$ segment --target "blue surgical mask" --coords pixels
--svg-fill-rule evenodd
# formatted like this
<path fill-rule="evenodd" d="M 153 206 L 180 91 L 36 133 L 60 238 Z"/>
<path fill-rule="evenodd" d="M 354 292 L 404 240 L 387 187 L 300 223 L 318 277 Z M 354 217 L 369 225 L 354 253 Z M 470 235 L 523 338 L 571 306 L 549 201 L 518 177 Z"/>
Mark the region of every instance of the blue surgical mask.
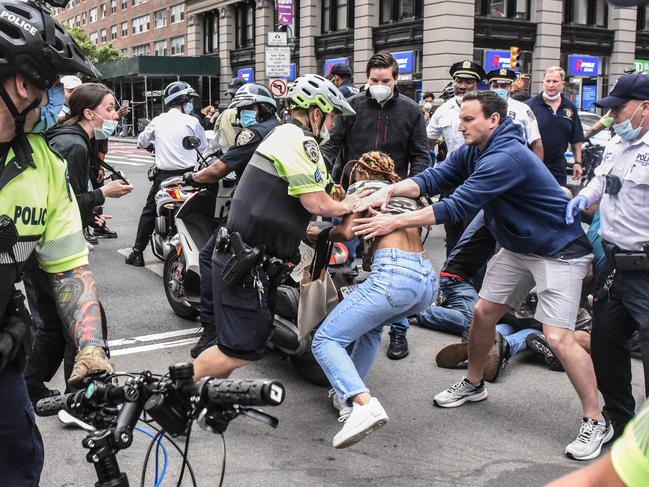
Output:
<path fill-rule="evenodd" d="M 187 102 L 183 107 L 183 109 L 184 113 L 189 115 L 190 114 L 193 112 L 194 107 L 192 102 Z"/>
<path fill-rule="evenodd" d="M 118 121 L 108 120 L 104 119 L 95 112 L 94 112 L 102 121 L 102 126 L 99 128 L 93 127 L 94 131 L 94 135 L 96 140 L 105 140 L 109 138 L 114 132 L 118 125 Z"/>
<path fill-rule="evenodd" d="M 501 88 L 497 88 L 493 90 L 493 91 L 504 100 L 506 101 L 508 98 L 508 94 L 509 94 L 508 90 Z"/>
<path fill-rule="evenodd" d="M 247 127 L 253 125 L 257 123 L 256 116 L 257 116 L 257 112 L 253 110 L 241 110 L 239 119 L 242 127 Z"/>
<path fill-rule="evenodd" d="M 57 123 L 57 119 L 62 110 L 65 105 L 65 99 L 64 88 L 62 84 L 57 84 L 47 90 L 48 98 L 48 104 L 40 108 L 40 119 L 31 131 L 34 132 L 43 132 Z"/>
<path fill-rule="evenodd" d="M 641 105 L 638 106 L 631 116 L 626 120 L 620 123 L 613 124 L 613 128 L 616 134 L 626 141 L 633 141 L 637 139 L 641 130 L 642 126 L 642 121 L 637 128 L 633 128 L 630 120 L 634 117 Z"/>

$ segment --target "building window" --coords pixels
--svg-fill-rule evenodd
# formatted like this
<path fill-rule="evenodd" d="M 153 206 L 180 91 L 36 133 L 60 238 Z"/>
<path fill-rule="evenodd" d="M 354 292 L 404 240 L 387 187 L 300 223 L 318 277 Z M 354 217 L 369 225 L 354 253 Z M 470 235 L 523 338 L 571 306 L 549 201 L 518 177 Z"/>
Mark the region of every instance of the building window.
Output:
<path fill-rule="evenodd" d="M 102 44 L 107 42 L 107 31 L 106 29 L 102 29 L 101 32 L 101 40 Z"/>
<path fill-rule="evenodd" d="M 95 23 L 97 20 L 97 7 L 90 9 L 89 14 L 89 19 L 90 23 Z"/>
<path fill-rule="evenodd" d="M 156 41 L 154 44 L 154 55 L 157 56 L 166 56 L 167 54 L 167 42 L 168 41 L 165 40 L 161 41 Z"/>
<path fill-rule="evenodd" d="M 322 32 L 324 33 L 344 30 L 353 28 L 354 22 L 354 0 L 323 0 L 322 7 Z"/>
<path fill-rule="evenodd" d="M 80 15 L 76 15 L 75 18 L 75 23 L 74 21 L 75 27 L 80 27 L 81 25 Z"/>
<path fill-rule="evenodd" d="M 203 50 L 204 54 L 217 52 L 219 43 L 218 42 L 218 11 L 214 10 L 203 14 L 203 34 L 204 32 Z"/>
<path fill-rule="evenodd" d="M 383 24 L 418 18 L 422 18 L 423 6 L 423 0 L 380 0 L 380 23 Z"/>
<path fill-rule="evenodd" d="M 185 8 L 184 4 L 180 4 L 171 7 L 170 23 L 175 23 L 183 21 L 185 17 Z"/>
<path fill-rule="evenodd" d="M 159 10 L 155 12 L 154 13 L 154 28 L 161 28 L 166 26 L 167 25 L 167 21 L 166 10 L 162 9 L 164 10 Z"/>
<path fill-rule="evenodd" d="M 150 54 L 149 45 L 150 44 L 144 44 L 142 45 L 134 46 L 133 49 L 133 56 L 141 56 L 148 55 Z"/>
<path fill-rule="evenodd" d="M 121 23 L 121 33 L 122 37 L 127 37 L 128 35 L 128 21 L 126 21 Z"/>
<path fill-rule="evenodd" d="M 90 41 L 94 44 L 96 45 L 98 40 L 98 33 L 96 32 L 94 32 L 89 35 L 89 37 Z"/>
<path fill-rule="evenodd" d="M 132 6 L 136 6 L 141 4 L 146 3 L 149 1 L 147 0 L 132 0 Z"/>
<path fill-rule="evenodd" d="M 254 19 L 254 3 L 250 2 L 240 2 L 235 5 L 235 48 L 244 48 L 254 46 L 254 28 L 255 24 Z"/>
<path fill-rule="evenodd" d="M 576 25 L 584 25 L 596 27 L 607 27 L 608 15 L 608 5 L 606 0 L 564 0 L 564 23 Z"/>
<path fill-rule="evenodd" d="M 529 20 L 530 4 L 530 0 L 476 0 L 475 5 L 475 15 L 478 16 L 500 18 L 508 18 L 522 20 Z"/>
<path fill-rule="evenodd" d="M 171 55 L 179 55 L 184 53 L 185 49 L 185 36 L 175 37 L 170 39 L 171 49 Z"/>
<path fill-rule="evenodd" d="M 117 25 L 113 25 L 112 27 L 111 25 L 111 41 L 113 41 L 117 39 L 117 34 L 118 30 L 117 29 Z"/>
<path fill-rule="evenodd" d="M 117 0 L 111 0 L 110 3 L 110 14 L 112 15 L 116 14 L 117 10 Z"/>
<path fill-rule="evenodd" d="M 128 1 L 126 0 L 121 0 L 121 10 L 123 11 L 127 9 Z"/>
<path fill-rule="evenodd" d="M 146 15 L 137 17 L 132 20 L 132 33 L 137 34 L 149 31 L 150 29 L 150 15 Z"/>
<path fill-rule="evenodd" d="M 648 18 L 649 10 L 644 6 L 639 6 L 637 10 L 637 31 L 649 31 L 649 16 Z"/>
<path fill-rule="evenodd" d="M 127 58 L 128 56 L 128 49 L 126 48 L 124 48 L 120 50 L 120 52 L 123 58 Z"/>
<path fill-rule="evenodd" d="M 101 17 L 102 19 L 106 17 L 107 13 L 107 7 L 105 3 L 104 3 L 100 5 L 100 9 Z"/>

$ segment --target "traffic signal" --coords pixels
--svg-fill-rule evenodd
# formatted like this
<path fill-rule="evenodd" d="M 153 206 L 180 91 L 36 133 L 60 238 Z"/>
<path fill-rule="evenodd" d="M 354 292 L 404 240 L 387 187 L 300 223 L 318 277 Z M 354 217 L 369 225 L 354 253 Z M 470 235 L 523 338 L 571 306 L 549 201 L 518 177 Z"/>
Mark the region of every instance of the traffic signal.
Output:
<path fill-rule="evenodd" d="M 515 71 L 519 71 L 520 65 L 519 57 L 521 53 L 521 49 L 519 47 L 513 46 L 511 47 L 510 48 L 510 69 Z"/>

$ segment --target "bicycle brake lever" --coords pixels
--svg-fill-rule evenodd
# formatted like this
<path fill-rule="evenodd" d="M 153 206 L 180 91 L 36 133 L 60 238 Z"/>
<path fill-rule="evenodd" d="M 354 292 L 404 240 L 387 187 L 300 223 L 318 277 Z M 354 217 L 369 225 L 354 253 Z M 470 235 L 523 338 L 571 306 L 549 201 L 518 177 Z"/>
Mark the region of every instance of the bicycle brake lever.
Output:
<path fill-rule="evenodd" d="M 279 421 L 277 418 L 259 410 L 254 408 L 249 408 L 239 407 L 239 414 L 244 415 L 263 423 L 264 423 L 273 428 L 277 428 Z"/>

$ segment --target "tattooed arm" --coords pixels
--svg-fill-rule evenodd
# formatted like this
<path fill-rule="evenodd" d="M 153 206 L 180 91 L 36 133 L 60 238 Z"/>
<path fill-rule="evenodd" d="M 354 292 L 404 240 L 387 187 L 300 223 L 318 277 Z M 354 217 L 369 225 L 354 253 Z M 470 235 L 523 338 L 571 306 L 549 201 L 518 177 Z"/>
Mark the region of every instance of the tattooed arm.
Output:
<path fill-rule="evenodd" d="M 80 351 L 76 357 L 74 368 L 69 382 L 76 382 L 89 373 L 101 370 L 112 372 L 112 367 L 106 356 L 105 351 L 107 344 L 102 334 L 102 325 L 100 309 L 96 291 L 95 279 L 89 267 L 84 265 L 65 272 L 50 274 L 53 289 L 58 309 L 61 317 L 76 345 Z"/>

